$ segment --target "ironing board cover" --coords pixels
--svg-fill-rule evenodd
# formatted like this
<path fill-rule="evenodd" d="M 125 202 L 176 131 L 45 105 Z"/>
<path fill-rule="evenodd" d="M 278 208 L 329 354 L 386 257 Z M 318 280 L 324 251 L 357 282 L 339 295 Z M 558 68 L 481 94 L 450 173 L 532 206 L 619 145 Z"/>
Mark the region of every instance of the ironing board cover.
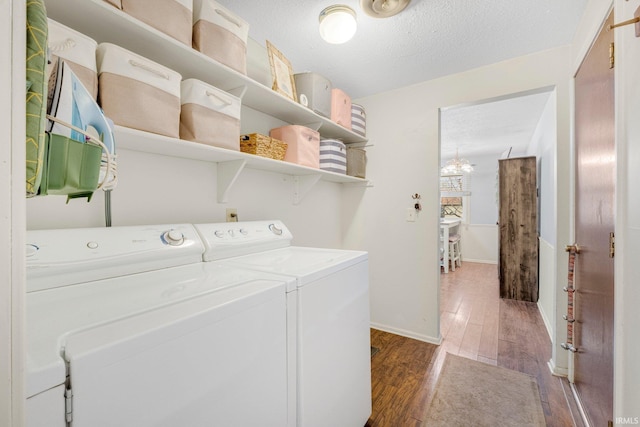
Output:
<path fill-rule="evenodd" d="M 48 28 L 46 10 L 43 0 L 29 0 L 26 4 L 26 28 L 27 32 L 26 43 L 26 76 L 27 82 L 26 105 L 26 192 L 27 196 L 33 196 L 37 194 L 41 180 L 45 144 L 46 98 L 47 82 L 45 78 L 45 72 L 47 61 L 47 40 Z"/>

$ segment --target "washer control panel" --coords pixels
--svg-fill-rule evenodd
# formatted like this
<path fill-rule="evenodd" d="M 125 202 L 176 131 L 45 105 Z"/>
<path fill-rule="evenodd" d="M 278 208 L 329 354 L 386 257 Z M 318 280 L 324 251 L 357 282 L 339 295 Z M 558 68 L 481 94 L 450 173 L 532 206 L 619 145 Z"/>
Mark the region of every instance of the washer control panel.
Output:
<path fill-rule="evenodd" d="M 271 221 L 257 221 L 199 224 L 194 225 L 205 244 L 204 260 L 209 261 L 244 255 L 262 251 L 290 246 L 293 236 L 284 224 L 276 219 Z"/>
<path fill-rule="evenodd" d="M 42 230 L 27 231 L 26 259 L 27 263 L 27 292 L 77 283 L 120 276 L 198 262 L 202 261 L 204 247 L 194 227 L 190 224 L 135 226 L 100 228 Z"/>

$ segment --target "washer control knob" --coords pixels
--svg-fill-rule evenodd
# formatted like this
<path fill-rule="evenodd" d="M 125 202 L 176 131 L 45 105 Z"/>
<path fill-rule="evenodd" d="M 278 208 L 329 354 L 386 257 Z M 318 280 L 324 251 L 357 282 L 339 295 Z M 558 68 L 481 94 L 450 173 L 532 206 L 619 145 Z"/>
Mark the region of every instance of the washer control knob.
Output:
<path fill-rule="evenodd" d="M 33 244 L 27 244 L 26 247 L 26 257 L 29 257 L 33 256 L 38 252 L 39 248 L 39 247 Z"/>
<path fill-rule="evenodd" d="M 228 234 L 232 237 L 236 236 L 235 235 L 235 231 L 233 229 L 229 229 L 228 232 Z"/>
<path fill-rule="evenodd" d="M 249 232 L 245 229 L 242 228 L 239 230 L 242 235 L 247 235 L 248 233 Z"/>
<path fill-rule="evenodd" d="M 283 231 L 282 229 L 277 227 L 275 224 L 271 224 L 270 223 L 269 228 L 273 233 L 273 234 L 278 235 L 282 235 Z"/>
<path fill-rule="evenodd" d="M 87 247 L 90 249 L 97 249 L 99 245 L 98 244 L 98 243 L 94 241 L 91 241 L 87 243 Z"/>
<path fill-rule="evenodd" d="M 224 235 L 223 231 L 219 230 L 215 230 L 214 233 L 215 236 L 219 238 L 222 238 Z"/>
<path fill-rule="evenodd" d="M 163 235 L 165 242 L 172 246 L 179 246 L 183 244 L 185 239 L 183 234 L 180 231 L 173 229 L 166 231 Z"/>

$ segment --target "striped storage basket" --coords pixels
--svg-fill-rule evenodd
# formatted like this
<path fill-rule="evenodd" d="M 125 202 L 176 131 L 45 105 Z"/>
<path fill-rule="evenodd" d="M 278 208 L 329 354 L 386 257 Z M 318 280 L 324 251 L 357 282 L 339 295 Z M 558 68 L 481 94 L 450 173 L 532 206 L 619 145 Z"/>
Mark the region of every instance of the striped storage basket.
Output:
<path fill-rule="evenodd" d="M 346 156 L 346 148 L 344 143 L 335 139 L 321 139 L 320 144 L 320 169 L 327 171 L 344 174 L 346 174 L 347 167 Z"/>
<path fill-rule="evenodd" d="M 366 116 L 364 107 L 358 104 L 352 104 L 352 126 L 351 130 L 356 133 L 364 137 L 366 136 Z"/>

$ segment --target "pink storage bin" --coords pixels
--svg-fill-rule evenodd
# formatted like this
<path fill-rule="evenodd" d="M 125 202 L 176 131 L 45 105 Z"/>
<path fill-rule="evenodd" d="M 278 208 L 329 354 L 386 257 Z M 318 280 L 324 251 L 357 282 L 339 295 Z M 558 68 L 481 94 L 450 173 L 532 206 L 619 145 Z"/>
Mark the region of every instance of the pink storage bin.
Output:
<path fill-rule="evenodd" d="M 270 130 L 270 137 L 280 140 L 288 144 L 288 146 L 284 160 L 288 162 L 295 163 L 308 167 L 319 168 L 320 136 L 318 132 L 306 127 L 298 125 L 289 125 Z"/>
<path fill-rule="evenodd" d="M 331 120 L 347 129 L 351 130 L 352 126 L 351 118 L 352 108 L 351 98 L 343 91 L 337 88 L 333 88 L 331 94 Z"/>

